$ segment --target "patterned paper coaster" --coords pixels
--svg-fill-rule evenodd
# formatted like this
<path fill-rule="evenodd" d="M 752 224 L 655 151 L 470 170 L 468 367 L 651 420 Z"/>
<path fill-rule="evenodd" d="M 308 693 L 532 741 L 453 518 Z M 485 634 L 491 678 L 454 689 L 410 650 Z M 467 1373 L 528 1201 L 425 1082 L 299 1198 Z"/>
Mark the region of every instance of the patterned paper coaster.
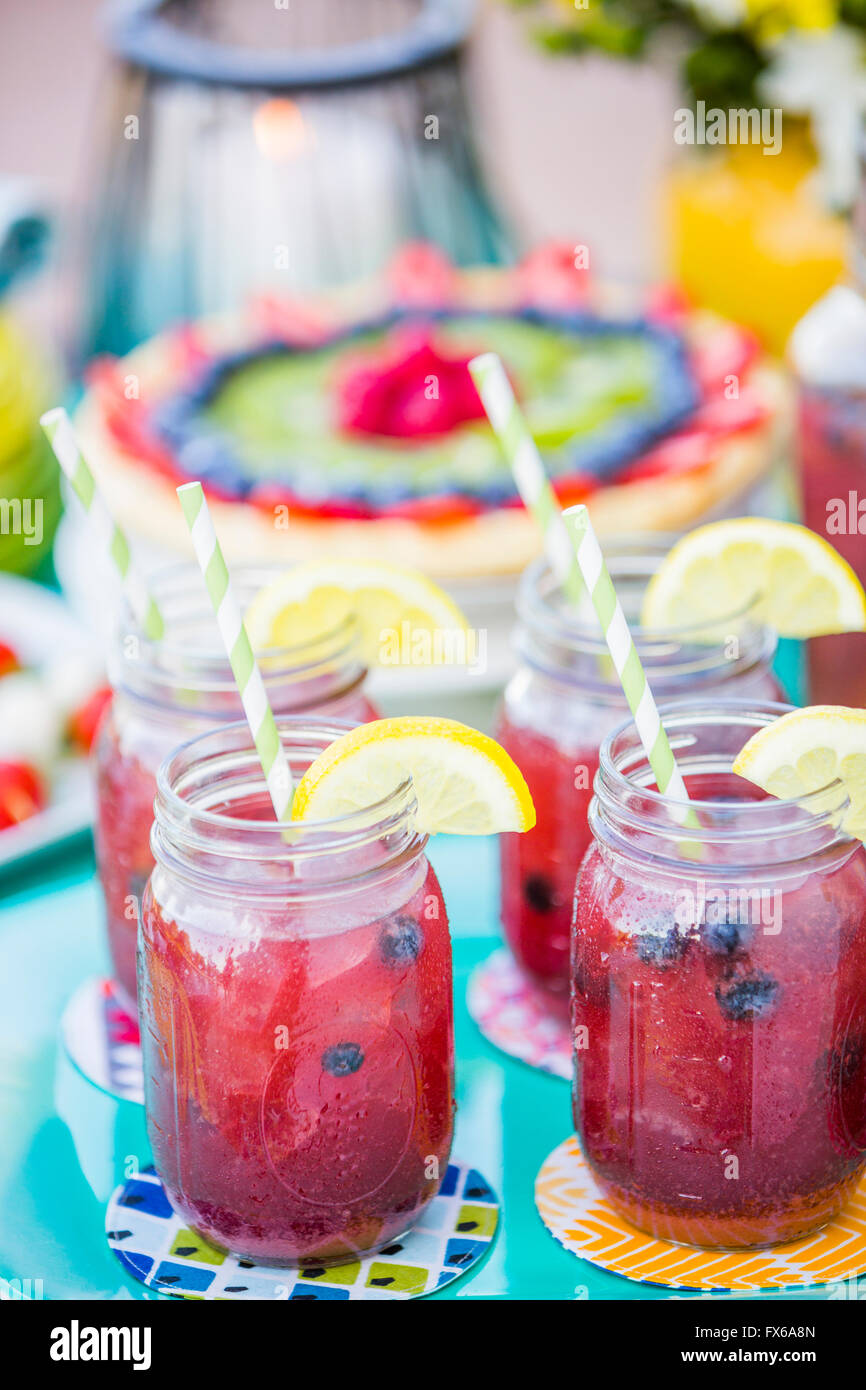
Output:
<path fill-rule="evenodd" d="M 536 1207 L 549 1230 L 565 1248 L 596 1265 L 639 1282 L 676 1288 L 706 1290 L 750 1290 L 834 1283 L 866 1272 L 866 1176 L 848 1206 L 834 1222 L 808 1238 L 766 1250 L 708 1251 L 659 1240 L 632 1227 L 617 1214 L 600 1193 L 574 1135 L 551 1152 L 535 1180 Z"/>
<path fill-rule="evenodd" d="M 74 994 L 67 1005 L 61 1020 L 61 1035 L 69 1056 L 85 1077 L 101 1089 L 121 1099 L 143 1104 L 143 1077 L 138 1025 L 117 999 L 111 980 L 95 977 L 86 981 Z"/>
<path fill-rule="evenodd" d="M 497 1197 L 480 1173 L 456 1160 L 450 1163 L 439 1194 L 431 1201 L 409 1234 L 380 1251 L 343 1266 L 276 1269 L 243 1260 L 214 1249 L 183 1224 L 172 1208 L 153 1167 L 136 1174 L 114 1192 L 106 1209 L 106 1232 L 109 1244 L 125 1271 L 147 1287 L 178 1297 L 209 1300 L 403 1300 L 424 1296 L 460 1277 L 487 1254 L 498 1227 L 499 1205 Z"/>
<path fill-rule="evenodd" d="M 534 1067 L 567 1080 L 572 1076 L 571 1045 L 567 1020 L 554 1014 L 545 995 L 525 979 L 507 948 L 497 951 L 475 970 L 470 978 L 467 991 L 467 1005 L 471 1015 L 486 1038 L 502 1051 Z"/>

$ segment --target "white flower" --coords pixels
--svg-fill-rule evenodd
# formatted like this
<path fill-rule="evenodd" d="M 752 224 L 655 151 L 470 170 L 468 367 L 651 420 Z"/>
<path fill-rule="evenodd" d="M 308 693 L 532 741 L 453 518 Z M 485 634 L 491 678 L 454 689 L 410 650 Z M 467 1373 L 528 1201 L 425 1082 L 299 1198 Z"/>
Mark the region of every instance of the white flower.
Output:
<path fill-rule="evenodd" d="M 799 377 L 813 386 L 831 390 L 860 391 L 866 389 L 866 305 L 860 293 L 849 286 L 837 285 L 832 288 L 810 308 L 794 329 L 789 346 L 791 360 Z"/>
<path fill-rule="evenodd" d="M 792 31 L 774 43 L 770 65 L 757 84 L 761 99 L 783 108 L 786 112 L 810 117 L 812 132 L 819 154 L 825 194 L 832 205 L 848 206 L 853 202 L 858 182 L 858 143 L 862 116 L 866 109 L 866 48 L 862 39 L 851 30 L 839 26 L 828 31 Z"/>

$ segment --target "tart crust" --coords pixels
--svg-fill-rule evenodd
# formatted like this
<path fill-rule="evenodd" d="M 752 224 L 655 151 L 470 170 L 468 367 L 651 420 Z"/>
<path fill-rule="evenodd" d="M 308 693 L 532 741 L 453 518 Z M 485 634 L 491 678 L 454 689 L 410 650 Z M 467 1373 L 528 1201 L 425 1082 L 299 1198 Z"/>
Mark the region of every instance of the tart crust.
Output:
<path fill-rule="evenodd" d="M 519 507 L 492 507 L 470 517 L 431 521 L 389 517 L 355 519 L 317 518 L 304 514 L 276 516 L 258 504 L 209 497 L 209 503 L 225 556 L 231 562 L 256 560 L 289 564 L 327 553 L 360 558 L 387 558 L 393 563 L 416 567 L 444 581 L 517 574 L 540 552 L 540 539 L 533 519 Z M 749 369 L 744 380 L 768 411 L 764 422 L 714 441 L 711 453 L 701 467 L 602 486 L 586 499 L 595 526 L 600 536 L 681 531 L 743 499 L 789 447 L 792 427 L 791 392 L 783 370 L 764 357 Z M 115 517 L 126 533 L 163 550 L 186 554 L 190 541 L 172 481 L 118 445 L 107 425 L 97 391 L 87 391 L 75 416 L 82 446 Z M 117 367 L 122 378 L 135 378 L 141 399 L 169 392 L 183 369 L 176 337 L 165 333 L 134 350 Z M 205 320 L 195 326 L 195 338 L 207 350 L 217 353 L 240 349 L 253 341 L 260 330 L 245 312 Z M 329 328 L 382 309 L 382 287 L 370 284 L 318 299 L 315 305 Z M 458 310 L 509 306 L 501 288 L 501 271 L 461 272 Z M 699 312 L 686 320 L 686 338 L 695 343 L 720 328 L 720 319 Z M 629 307 L 620 290 L 594 290 L 593 310 L 620 314 Z"/>

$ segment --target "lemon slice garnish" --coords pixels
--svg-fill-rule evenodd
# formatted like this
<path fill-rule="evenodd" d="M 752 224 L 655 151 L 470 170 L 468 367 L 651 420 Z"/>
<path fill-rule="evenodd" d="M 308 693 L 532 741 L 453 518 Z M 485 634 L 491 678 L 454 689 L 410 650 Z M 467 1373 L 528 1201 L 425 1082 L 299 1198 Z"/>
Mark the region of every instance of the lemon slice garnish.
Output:
<path fill-rule="evenodd" d="M 450 597 L 421 573 L 382 562 L 332 559 L 304 563 L 279 575 L 255 595 L 246 612 L 245 622 L 254 650 L 289 647 L 313 640 L 332 630 L 354 612 L 360 625 L 367 664 L 456 664 L 473 661 L 472 632 L 464 615 Z"/>
<path fill-rule="evenodd" d="M 829 543 L 804 526 L 762 518 L 739 518 L 705 525 L 689 533 L 674 545 L 647 586 L 641 616 L 642 625 L 654 629 L 698 625 L 738 614 L 753 605 L 749 616 L 772 627 L 780 636 L 802 638 L 866 629 L 866 594 L 854 572 Z"/>
<path fill-rule="evenodd" d="M 790 712 L 760 730 L 749 739 L 734 761 L 733 771 L 777 797 L 795 799 L 823 789 L 838 780 L 844 784 L 850 801 L 850 809 L 845 816 L 844 829 L 860 840 L 866 838 L 866 710 L 834 706 L 813 706 Z"/>
<path fill-rule="evenodd" d="M 456 721 L 443 718 L 406 716 L 385 719 L 362 725 L 337 739 L 312 763 L 296 789 L 291 816 L 298 821 L 321 820 L 365 810 L 385 798 L 410 776 L 418 805 L 418 827 L 426 833 L 485 834 L 532 829 L 536 813 L 525 780 L 510 756 L 491 738 Z"/>

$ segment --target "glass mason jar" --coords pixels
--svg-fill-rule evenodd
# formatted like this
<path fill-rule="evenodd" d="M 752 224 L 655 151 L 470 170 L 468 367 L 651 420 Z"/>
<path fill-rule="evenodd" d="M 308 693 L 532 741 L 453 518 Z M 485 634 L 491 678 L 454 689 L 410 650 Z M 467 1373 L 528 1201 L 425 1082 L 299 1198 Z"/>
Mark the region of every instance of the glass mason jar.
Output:
<path fill-rule="evenodd" d="M 628 708 L 593 612 L 570 614 L 560 586 L 543 560 L 527 569 L 519 587 L 517 645 L 521 664 L 506 689 L 495 733 L 525 776 L 537 811 L 537 826 L 526 834 L 501 836 L 501 914 L 506 939 L 523 972 L 566 1010 L 569 975 L 569 943 L 575 876 L 591 839 L 587 816 L 602 739 L 628 715 Z M 682 628 L 650 633 L 637 625 L 644 589 L 671 543 L 643 538 L 606 550 L 607 561 L 655 696 L 660 700 L 709 695 L 780 699 L 783 694 L 770 668 L 776 649 L 776 635 L 741 611 L 721 620 L 713 638 L 704 630 Z"/>
<path fill-rule="evenodd" d="M 853 568 L 861 582 L 866 582 L 866 524 L 863 501 L 866 484 L 866 130 L 860 132 L 858 193 L 851 220 L 853 240 L 848 284 L 836 277 L 824 295 L 806 299 L 805 312 L 791 335 L 787 350 L 797 386 L 798 424 L 797 450 L 803 522 L 828 541 Z M 810 699 L 814 702 L 862 706 L 866 703 L 866 635 L 859 631 L 812 638 L 807 644 Z"/>
<path fill-rule="evenodd" d="M 800 379 L 798 395 L 799 415 L 799 467 L 803 522 L 828 541 L 851 566 L 862 584 L 866 580 L 866 525 L 860 507 L 866 491 L 866 388 L 828 388 Z M 812 638 L 806 643 L 810 698 L 816 703 L 838 703 L 854 706 L 866 705 L 866 636 L 861 632 L 848 632 Z M 840 345 L 848 361 L 852 355 L 861 374 L 866 376 L 866 361 L 861 353 L 851 354 L 847 341 Z M 826 359 L 829 349 L 822 343 L 821 354 Z"/>
<path fill-rule="evenodd" d="M 662 707 L 662 716 L 701 826 L 684 827 L 681 806 L 657 793 L 632 723 L 605 739 L 590 817 L 594 843 L 580 870 L 572 945 L 572 1005 L 575 1065 L 574 1118 L 584 1153 L 607 1199 L 628 1221 L 658 1237 L 704 1246 L 761 1246 L 798 1239 L 832 1219 L 852 1194 L 866 1163 L 866 852 L 839 827 L 848 804 L 841 782 L 793 802 L 769 797 L 731 771 L 733 759 L 747 739 L 790 707 L 767 702 L 681 702 Z"/>
<path fill-rule="evenodd" d="M 154 864 L 149 843 L 158 766 L 172 750 L 202 731 L 242 718 L 242 707 L 199 569 L 180 565 L 163 572 L 151 586 L 166 620 L 166 634 L 160 642 L 149 641 L 130 617 L 118 636 L 108 669 L 114 692 L 111 710 L 101 728 L 94 755 L 97 787 L 95 838 L 97 862 L 106 904 L 108 941 L 115 981 L 124 1004 L 134 1013 L 136 989 L 135 952 L 139 907 L 144 887 Z M 271 704 L 277 714 L 313 714 L 359 722 L 377 717 L 363 690 L 366 674 L 356 619 L 349 617 L 314 640 L 262 654 L 262 668 Z M 232 573 L 242 606 L 279 571 L 265 567 L 239 567 Z"/>
<path fill-rule="evenodd" d="M 410 781 L 373 807 L 333 820 L 287 827 L 276 824 L 248 729 L 238 723 L 196 738 L 172 755 L 159 771 L 153 839 L 156 866 L 144 895 L 139 949 L 139 993 L 148 1131 L 156 1167 L 175 1210 L 208 1241 L 259 1263 L 340 1263 L 400 1238 L 435 1194 L 446 1171 L 453 1127 L 453 1031 L 450 938 L 441 889 L 425 855 L 426 838 L 415 829 L 416 804 Z M 296 778 L 349 724 L 279 720 L 281 736 Z"/>

